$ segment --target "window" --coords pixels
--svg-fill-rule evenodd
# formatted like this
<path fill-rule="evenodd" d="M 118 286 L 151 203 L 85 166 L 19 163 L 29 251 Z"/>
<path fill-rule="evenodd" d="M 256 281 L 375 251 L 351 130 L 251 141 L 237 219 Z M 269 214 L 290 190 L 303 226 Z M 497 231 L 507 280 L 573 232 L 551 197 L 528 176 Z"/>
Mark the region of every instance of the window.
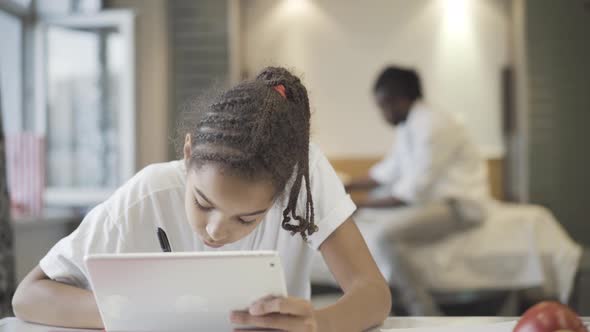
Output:
<path fill-rule="evenodd" d="M 45 136 L 46 148 L 45 169 L 47 182 L 44 199 L 47 205 L 89 207 L 105 199 L 135 172 L 135 93 L 134 14 L 127 10 L 102 10 L 102 0 L 58 0 L 54 1 L 0 0 L 0 85 L 2 124 L 6 135 L 27 130 Z"/>
<path fill-rule="evenodd" d="M 124 11 L 105 11 L 96 14 L 80 16 L 72 15 L 64 18 L 48 19 L 41 23 L 42 45 L 38 48 L 44 51 L 42 55 L 43 63 L 40 74 L 46 83 L 40 96 L 44 101 L 39 110 L 46 136 L 47 148 L 47 181 L 46 202 L 50 205 L 75 205 L 84 206 L 93 205 L 107 198 L 120 184 L 133 175 L 135 168 L 134 82 L 133 15 Z"/>
<path fill-rule="evenodd" d="M 4 11 L 0 10 L 0 92 L 2 96 L 1 100 L 2 104 L 0 108 L 2 111 L 4 133 L 9 134 L 19 131 L 23 129 L 23 39 L 23 29 L 21 19 Z"/>
<path fill-rule="evenodd" d="M 118 88 L 121 68 L 114 65 L 121 62 L 120 36 L 105 30 L 82 30 L 57 27 L 48 27 L 47 34 L 48 103 L 47 126 L 48 186 L 92 188 L 97 187 L 116 187 L 119 180 L 117 134 Z"/>

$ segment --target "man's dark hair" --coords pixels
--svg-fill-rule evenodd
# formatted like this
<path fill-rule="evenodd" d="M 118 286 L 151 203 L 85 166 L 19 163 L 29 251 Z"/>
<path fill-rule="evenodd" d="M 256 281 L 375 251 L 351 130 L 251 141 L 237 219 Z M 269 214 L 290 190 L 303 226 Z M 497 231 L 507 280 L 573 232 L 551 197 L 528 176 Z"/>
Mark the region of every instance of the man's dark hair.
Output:
<path fill-rule="evenodd" d="M 382 90 L 391 96 L 408 98 L 413 101 L 423 97 L 421 84 L 419 76 L 415 70 L 392 66 L 385 68 L 378 77 L 374 85 L 374 92 Z"/>

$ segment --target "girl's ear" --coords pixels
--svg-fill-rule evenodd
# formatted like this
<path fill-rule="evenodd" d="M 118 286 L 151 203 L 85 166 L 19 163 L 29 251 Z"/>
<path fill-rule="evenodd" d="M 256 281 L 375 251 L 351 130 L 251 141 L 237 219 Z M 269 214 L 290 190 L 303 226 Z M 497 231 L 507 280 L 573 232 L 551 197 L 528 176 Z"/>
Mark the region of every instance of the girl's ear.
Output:
<path fill-rule="evenodd" d="M 183 149 L 184 158 L 185 162 L 188 162 L 190 160 L 191 152 L 191 136 L 190 134 L 186 134 L 185 139 L 185 143 Z"/>

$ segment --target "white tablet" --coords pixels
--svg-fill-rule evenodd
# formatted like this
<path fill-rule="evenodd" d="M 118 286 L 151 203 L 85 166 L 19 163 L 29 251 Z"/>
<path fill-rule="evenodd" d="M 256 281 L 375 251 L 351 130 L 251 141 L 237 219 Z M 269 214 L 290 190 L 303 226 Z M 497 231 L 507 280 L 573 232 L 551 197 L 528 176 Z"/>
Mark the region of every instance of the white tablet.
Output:
<path fill-rule="evenodd" d="M 283 296 L 287 295 L 283 271 L 278 253 L 270 251 L 251 251 L 247 252 L 184 253 L 103 254 L 86 256 L 85 260 L 91 284 L 106 330 L 113 331 L 231 331 L 230 312 L 234 310 L 246 310 L 251 303 L 267 295 Z"/>

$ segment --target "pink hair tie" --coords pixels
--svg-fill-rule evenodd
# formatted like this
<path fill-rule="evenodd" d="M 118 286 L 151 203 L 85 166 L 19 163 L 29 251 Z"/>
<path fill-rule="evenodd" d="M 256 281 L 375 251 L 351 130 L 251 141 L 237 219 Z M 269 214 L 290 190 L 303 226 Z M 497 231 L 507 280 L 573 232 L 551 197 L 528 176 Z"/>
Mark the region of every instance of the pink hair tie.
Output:
<path fill-rule="evenodd" d="M 280 84 L 273 87 L 273 89 L 277 91 L 282 97 L 286 98 L 286 91 L 284 85 Z"/>

